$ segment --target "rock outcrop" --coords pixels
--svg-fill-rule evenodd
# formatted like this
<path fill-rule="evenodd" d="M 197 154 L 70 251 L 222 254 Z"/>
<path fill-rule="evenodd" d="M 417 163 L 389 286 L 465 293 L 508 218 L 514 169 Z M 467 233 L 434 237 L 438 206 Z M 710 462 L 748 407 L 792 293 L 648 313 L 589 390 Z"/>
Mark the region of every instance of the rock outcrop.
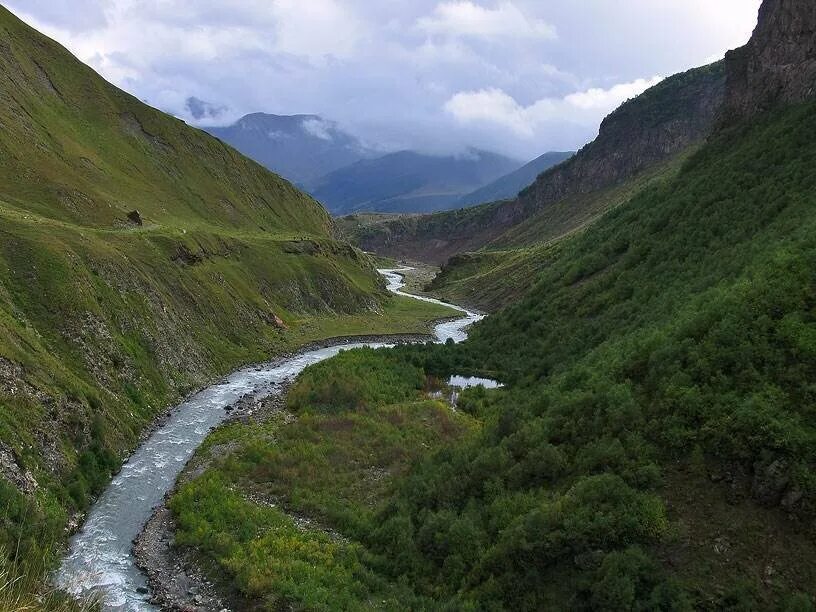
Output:
<path fill-rule="evenodd" d="M 725 121 L 738 121 L 769 109 L 779 104 L 800 102 L 816 96 L 816 3 L 811 0 L 765 0 L 760 10 L 758 24 L 748 45 L 726 54 L 727 86 L 723 117 Z"/>
<path fill-rule="evenodd" d="M 525 208 L 534 210 L 568 197 L 592 192 L 618 184 L 704 140 L 712 131 L 723 101 L 725 85 L 725 74 L 723 62 L 713 64 L 673 76 L 636 98 L 625 103 L 603 121 L 597 139 L 585 147 L 567 162 L 539 176 L 536 182 L 520 194 L 520 204 Z"/>

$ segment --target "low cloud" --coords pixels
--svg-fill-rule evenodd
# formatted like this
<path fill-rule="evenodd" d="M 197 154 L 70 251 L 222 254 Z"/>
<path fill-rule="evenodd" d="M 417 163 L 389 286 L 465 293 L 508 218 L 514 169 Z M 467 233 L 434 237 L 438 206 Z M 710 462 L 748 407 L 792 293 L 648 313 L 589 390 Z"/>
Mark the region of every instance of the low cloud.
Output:
<path fill-rule="evenodd" d="M 334 123 L 318 118 L 310 118 L 304 120 L 301 125 L 304 130 L 309 134 L 317 138 L 328 141 L 334 140 L 332 133 L 335 127 Z"/>
<path fill-rule="evenodd" d="M 193 119 L 198 121 L 205 120 L 217 120 L 224 116 L 229 110 L 226 106 L 215 104 L 202 100 L 193 96 L 186 99 L 185 109 Z"/>
<path fill-rule="evenodd" d="M 635 97 L 661 81 L 663 77 L 654 77 L 615 85 L 607 89 L 595 88 L 569 94 L 561 98 L 544 98 L 525 106 L 501 89 L 491 88 L 457 93 L 445 103 L 444 110 L 462 124 L 492 124 L 504 128 L 517 137 L 528 139 L 535 139 L 547 125 L 557 122 L 570 122 L 581 125 L 593 126 L 628 99 Z"/>

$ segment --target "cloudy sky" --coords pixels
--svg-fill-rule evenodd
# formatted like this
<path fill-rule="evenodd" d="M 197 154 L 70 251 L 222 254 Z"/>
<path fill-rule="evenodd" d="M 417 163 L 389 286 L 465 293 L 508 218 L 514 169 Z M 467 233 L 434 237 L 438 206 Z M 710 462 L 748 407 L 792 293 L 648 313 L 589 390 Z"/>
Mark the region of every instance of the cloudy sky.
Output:
<path fill-rule="evenodd" d="M 249 112 L 261 111 L 279 114 L 314 113 L 335 121 L 370 144 L 389 150 L 405 148 L 445 152 L 476 146 L 527 159 L 546 151 L 573 149 L 592 139 L 603 116 L 662 77 L 721 58 L 726 50 L 744 44 L 753 28 L 760 0 L 63 0 L 4 0 L 4 4 L 27 22 L 61 42 L 110 81 L 151 104 L 195 124 L 226 124 Z"/>

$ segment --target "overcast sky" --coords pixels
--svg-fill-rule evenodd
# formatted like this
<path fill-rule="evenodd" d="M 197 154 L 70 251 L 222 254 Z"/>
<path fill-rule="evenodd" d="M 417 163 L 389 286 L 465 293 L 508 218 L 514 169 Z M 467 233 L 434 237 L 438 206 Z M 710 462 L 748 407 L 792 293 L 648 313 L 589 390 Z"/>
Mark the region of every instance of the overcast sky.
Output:
<path fill-rule="evenodd" d="M 195 124 L 226 124 L 249 112 L 261 111 L 279 114 L 315 113 L 334 121 L 369 144 L 388 149 L 408 148 L 444 152 L 477 146 L 527 159 L 547 151 L 575 149 L 594 137 L 601 119 L 622 102 L 668 75 L 721 58 L 726 50 L 745 44 L 755 24 L 759 0 L 6 0 L 5 5 L 32 25 L 56 39 L 109 80 L 147 102 Z M 208 104 L 189 104 L 191 96 Z"/>

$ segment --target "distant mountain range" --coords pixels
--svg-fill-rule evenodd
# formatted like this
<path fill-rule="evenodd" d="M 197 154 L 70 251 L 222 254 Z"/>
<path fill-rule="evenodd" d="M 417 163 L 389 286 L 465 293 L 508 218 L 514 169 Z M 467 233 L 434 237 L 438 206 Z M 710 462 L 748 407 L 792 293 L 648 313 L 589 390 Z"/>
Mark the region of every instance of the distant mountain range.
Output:
<path fill-rule="evenodd" d="M 256 113 L 245 116 L 232 126 L 206 129 L 212 134 L 310 193 L 336 215 L 358 212 L 419 213 L 446 210 L 515 197 L 519 191 L 532 183 L 540 173 L 568 158 L 572 153 L 548 153 L 528 164 L 494 153 L 472 149 L 460 155 L 438 156 L 409 151 L 384 154 L 365 146 L 355 137 L 343 131 L 334 123 L 316 115 L 284 116 Z"/>
<path fill-rule="evenodd" d="M 394 153 L 372 160 L 363 160 L 329 174 L 311 187 L 310 192 L 336 215 L 365 211 L 397 213 L 408 212 L 430 212 L 457 208 L 463 196 L 519 168 L 521 162 L 493 153 L 473 150 L 462 156 L 434 156 L 408 151 Z"/>
<path fill-rule="evenodd" d="M 245 116 L 231 126 L 206 128 L 212 134 L 254 160 L 299 186 L 303 187 L 334 171 L 363 159 L 379 155 L 365 147 L 354 137 L 340 130 L 335 123 L 314 115 L 283 116 L 261 113 L 255 113 Z"/>

